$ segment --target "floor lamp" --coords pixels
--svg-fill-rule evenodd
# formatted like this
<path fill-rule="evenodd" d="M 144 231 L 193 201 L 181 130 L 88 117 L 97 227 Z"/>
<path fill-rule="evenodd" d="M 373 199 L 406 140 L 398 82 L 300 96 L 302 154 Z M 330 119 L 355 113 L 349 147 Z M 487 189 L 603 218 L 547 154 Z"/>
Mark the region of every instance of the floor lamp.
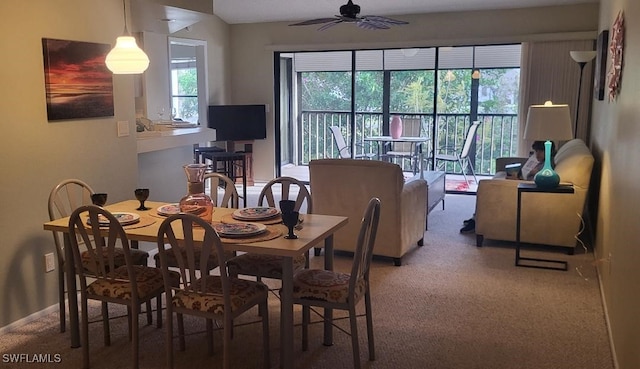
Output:
<path fill-rule="evenodd" d="M 585 65 L 590 61 L 594 59 L 596 55 L 596 51 L 570 51 L 570 55 L 573 60 L 579 64 L 580 70 L 580 75 L 578 87 L 578 93 L 577 98 L 575 119 L 574 132 L 574 138 L 578 137 L 577 136 L 577 132 L 579 119 L 581 88 L 582 84 L 583 72 Z"/>

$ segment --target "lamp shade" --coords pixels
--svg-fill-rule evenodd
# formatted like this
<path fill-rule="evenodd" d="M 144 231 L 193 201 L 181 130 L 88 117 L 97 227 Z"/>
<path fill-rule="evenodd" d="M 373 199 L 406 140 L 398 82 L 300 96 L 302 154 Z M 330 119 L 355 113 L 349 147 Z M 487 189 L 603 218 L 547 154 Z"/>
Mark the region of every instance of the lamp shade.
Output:
<path fill-rule="evenodd" d="M 570 55 L 572 59 L 576 62 L 581 63 L 586 63 L 594 59 L 596 55 L 596 51 L 570 51 Z"/>
<path fill-rule="evenodd" d="M 149 63 L 149 59 L 142 49 L 139 48 L 134 37 L 130 36 L 121 36 L 116 39 L 116 44 L 112 50 L 107 55 L 105 61 L 107 68 L 115 74 L 139 74 L 144 72 L 148 67 Z"/>
<path fill-rule="evenodd" d="M 528 140 L 550 140 L 565 141 L 573 138 L 572 125 L 570 117 L 569 106 L 566 104 L 559 104 L 555 105 L 547 101 L 544 105 L 531 105 L 528 111 L 527 120 L 523 137 Z"/>

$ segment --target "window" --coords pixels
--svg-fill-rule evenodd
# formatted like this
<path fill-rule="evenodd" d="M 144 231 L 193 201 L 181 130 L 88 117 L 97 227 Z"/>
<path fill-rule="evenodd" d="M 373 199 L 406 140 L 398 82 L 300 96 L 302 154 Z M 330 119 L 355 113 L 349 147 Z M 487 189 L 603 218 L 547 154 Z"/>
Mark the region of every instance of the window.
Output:
<path fill-rule="evenodd" d="M 206 42 L 197 40 L 170 38 L 169 44 L 170 48 L 171 116 L 174 119 L 180 119 L 184 121 L 206 125 L 207 92 L 206 83 Z"/>

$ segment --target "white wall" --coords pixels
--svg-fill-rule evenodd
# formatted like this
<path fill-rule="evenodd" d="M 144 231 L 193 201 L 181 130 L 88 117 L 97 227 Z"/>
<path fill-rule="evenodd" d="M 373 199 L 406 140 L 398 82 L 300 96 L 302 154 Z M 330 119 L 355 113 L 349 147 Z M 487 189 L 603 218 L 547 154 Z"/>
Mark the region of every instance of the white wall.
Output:
<path fill-rule="evenodd" d="M 593 100 L 592 133 L 592 147 L 596 157 L 596 173 L 592 180 L 599 190 L 597 205 L 596 247 L 599 267 L 607 309 L 609 314 L 619 369 L 631 369 L 640 368 L 640 321 L 637 317 L 640 310 L 640 297 L 638 286 L 640 279 L 640 248 L 638 244 L 637 219 L 640 219 L 640 208 L 636 199 L 640 188 L 640 172 L 636 170 L 640 157 L 640 83 L 640 70 L 637 66 L 640 62 L 640 3 L 636 0 L 601 0 L 599 30 L 611 30 L 618 12 L 623 10 L 625 19 L 625 33 L 621 90 L 616 100 L 610 103 L 606 95 L 604 101 Z M 607 71 L 612 64 L 608 60 Z"/>
<path fill-rule="evenodd" d="M 3 56 L 0 61 L 0 109 L 3 121 L 0 142 L 2 175 L 0 181 L 2 207 L 7 210 L 0 213 L 0 233 L 3 237 L 0 252 L 1 326 L 53 304 L 57 301 L 57 273 L 44 273 L 44 254 L 54 250 L 51 234 L 42 230 L 42 224 L 48 220 L 47 201 L 50 190 L 62 179 L 73 177 L 86 180 L 95 190 L 108 193 L 110 202 L 129 198 L 137 184 L 137 160 L 135 136 L 117 138 L 116 120 L 130 121 L 130 130 L 134 132 L 133 76 L 114 76 L 115 117 L 48 122 L 46 113 L 42 47 L 41 38 L 54 38 L 111 44 L 122 31 L 122 4 L 119 0 L 35 1 L 5 0 L 0 3 L 0 12 L 4 19 L 0 24 L 0 46 Z"/>
<path fill-rule="evenodd" d="M 151 199 L 175 198 L 186 191 L 185 176 L 180 166 L 193 160 L 190 150 L 174 149 L 167 154 L 175 154 L 160 165 L 154 154 L 142 154 L 140 161 L 140 176 L 135 134 L 135 77 L 126 75 L 114 76 L 115 117 L 47 122 L 42 47 L 42 37 L 112 44 L 123 31 L 122 0 L 68 0 L 62 1 L 40 0 L 1 0 L 0 7 L 3 20 L 0 24 L 0 48 L 3 56 L 0 60 L 0 111 L 2 115 L 2 132 L 0 136 L 0 203 L 5 211 L 0 212 L 0 291 L 0 328 L 57 303 L 57 273 L 44 273 L 44 253 L 55 252 L 51 233 L 43 231 L 42 224 L 48 220 L 47 201 L 50 190 L 63 179 L 74 177 L 88 182 L 95 190 L 109 193 L 109 203 L 132 198 L 133 190 L 140 185 L 151 187 Z M 179 36 L 209 40 L 210 66 L 209 84 L 213 101 L 224 102 L 228 93 L 226 74 L 228 41 L 228 26 L 215 16 L 204 25 L 194 25 L 192 33 Z M 116 121 L 129 120 L 131 137 L 117 138 Z"/>

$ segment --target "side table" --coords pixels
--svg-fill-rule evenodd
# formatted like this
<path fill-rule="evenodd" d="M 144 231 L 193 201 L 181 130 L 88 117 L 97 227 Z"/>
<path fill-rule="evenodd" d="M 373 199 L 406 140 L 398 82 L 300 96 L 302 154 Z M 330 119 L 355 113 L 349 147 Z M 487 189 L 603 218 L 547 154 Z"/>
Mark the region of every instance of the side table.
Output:
<path fill-rule="evenodd" d="M 515 266 L 568 271 L 568 264 L 566 261 L 535 258 L 521 257 L 520 253 L 521 241 L 520 243 L 521 223 L 521 205 L 522 193 L 545 193 L 568 194 L 574 194 L 574 187 L 571 185 L 561 185 L 555 188 L 547 189 L 537 187 L 534 183 L 525 183 L 520 183 L 517 188 L 517 198 L 516 233 L 516 245 Z M 522 264 L 521 261 L 529 261 L 555 264 L 559 264 L 559 267 L 548 266 L 542 265 Z"/>

